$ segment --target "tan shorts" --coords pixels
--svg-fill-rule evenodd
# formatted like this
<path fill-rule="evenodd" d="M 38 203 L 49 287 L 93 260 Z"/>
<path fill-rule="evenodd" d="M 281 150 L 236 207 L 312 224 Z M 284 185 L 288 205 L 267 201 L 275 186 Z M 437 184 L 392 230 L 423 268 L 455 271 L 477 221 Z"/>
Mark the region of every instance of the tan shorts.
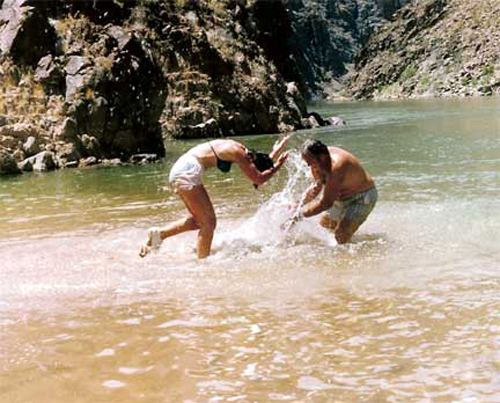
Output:
<path fill-rule="evenodd" d="M 360 225 L 364 222 L 375 206 L 378 196 L 377 189 L 373 187 L 365 191 L 359 193 L 347 199 L 334 202 L 333 206 L 327 211 L 329 219 L 339 224 L 344 218 L 359 225 Z"/>

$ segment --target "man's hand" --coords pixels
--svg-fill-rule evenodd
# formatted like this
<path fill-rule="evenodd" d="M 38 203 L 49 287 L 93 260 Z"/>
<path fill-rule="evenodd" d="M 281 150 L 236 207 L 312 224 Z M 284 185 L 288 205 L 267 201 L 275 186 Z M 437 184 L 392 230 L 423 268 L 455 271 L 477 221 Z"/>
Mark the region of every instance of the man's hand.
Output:
<path fill-rule="evenodd" d="M 281 229 L 286 232 L 287 232 L 299 221 L 304 217 L 300 211 L 301 210 L 297 210 L 294 215 L 290 218 L 283 224 L 281 225 Z"/>

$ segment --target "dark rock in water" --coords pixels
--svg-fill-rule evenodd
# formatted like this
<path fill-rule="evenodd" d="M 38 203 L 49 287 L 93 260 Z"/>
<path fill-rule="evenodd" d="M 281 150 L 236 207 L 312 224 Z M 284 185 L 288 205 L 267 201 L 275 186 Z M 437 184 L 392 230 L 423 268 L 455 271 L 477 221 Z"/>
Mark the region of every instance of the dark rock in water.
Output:
<path fill-rule="evenodd" d="M 17 174 L 21 173 L 21 171 L 17 164 L 16 160 L 13 157 L 13 156 L 3 151 L 0 151 L 0 174 Z"/>
<path fill-rule="evenodd" d="M 313 126 L 314 127 L 323 126 L 327 126 L 331 123 L 327 120 L 323 119 L 319 113 L 313 111 L 308 113 L 307 117 L 310 121 Z"/>
<path fill-rule="evenodd" d="M 158 155 L 154 154 L 136 154 L 131 156 L 130 161 L 130 162 L 135 164 L 140 163 L 149 163 L 154 162 L 158 160 Z"/>
<path fill-rule="evenodd" d="M 31 166 L 33 171 L 43 172 L 48 171 L 54 170 L 58 168 L 55 157 L 54 153 L 51 151 L 43 151 L 33 156 L 28 158 L 20 163 L 21 169 L 25 170 L 30 170 L 29 167 Z"/>
<path fill-rule="evenodd" d="M 326 120 L 328 121 L 330 125 L 337 126 L 345 126 L 346 124 L 346 123 L 342 118 L 338 117 L 328 117 Z"/>
<path fill-rule="evenodd" d="M 92 166 L 98 164 L 98 160 L 95 156 L 91 156 L 80 160 L 79 163 L 79 167 L 85 167 Z"/>
<path fill-rule="evenodd" d="M 32 160 L 28 159 L 26 159 L 18 163 L 18 167 L 21 171 L 26 172 L 32 172 L 33 170 L 33 164 Z"/>
<path fill-rule="evenodd" d="M 84 156 L 101 156 L 102 154 L 101 146 L 98 139 L 94 137 L 87 134 L 84 134 L 79 138 L 80 142 L 79 144 L 81 149 Z"/>
<path fill-rule="evenodd" d="M 55 53 L 55 45 L 57 40 L 57 36 L 54 28 L 49 22 L 47 16 L 34 6 L 38 3 L 30 1 L 4 1 L 0 15 L 0 25 L 4 25 L 0 28 L 0 53 L 9 55 L 17 64 L 35 67 L 40 59 L 45 55 Z"/>
<path fill-rule="evenodd" d="M 80 160 L 82 156 L 76 145 L 73 143 L 64 143 L 66 144 L 56 145 L 56 158 L 58 162 L 60 167 L 65 167 L 72 166 Z"/>

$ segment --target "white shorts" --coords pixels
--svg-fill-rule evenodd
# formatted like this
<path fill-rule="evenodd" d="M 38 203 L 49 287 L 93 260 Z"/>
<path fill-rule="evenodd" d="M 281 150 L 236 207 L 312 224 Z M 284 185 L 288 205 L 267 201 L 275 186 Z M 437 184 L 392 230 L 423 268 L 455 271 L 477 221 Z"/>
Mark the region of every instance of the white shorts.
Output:
<path fill-rule="evenodd" d="M 174 192 L 176 193 L 180 190 L 190 190 L 195 186 L 203 184 L 203 180 L 204 168 L 195 156 L 187 154 L 185 154 L 179 158 L 170 170 L 169 179 L 170 184 Z"/>

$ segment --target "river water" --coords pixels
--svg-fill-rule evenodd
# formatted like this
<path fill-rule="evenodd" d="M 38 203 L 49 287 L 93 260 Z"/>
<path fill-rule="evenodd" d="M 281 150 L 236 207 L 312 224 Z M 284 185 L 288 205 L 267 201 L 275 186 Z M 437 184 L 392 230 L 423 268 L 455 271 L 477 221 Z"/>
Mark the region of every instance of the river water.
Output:
<path fill-rule="evenodd" d="M 314 218 L 305 220 L 287 234 L 279 226 L 288 214 L 281 204 L 295 200 L 308 184 L 307 172 L 296 151 L 274 179 L 256 192 L 236 167 L 228 176 L 211 169 L 206 175 L 206 186 L 213 200 L 218 219 L 213 256 L 201 262 L 194 258 L 194 232 L 166 240 L 160 252 L 141 260 L 137 255 L 149 227 L 183 217 L 184 208 L 167 187 L 168 170 L 178 156 L 197 142 L 169 143 L 166 160 L 150 166 L 70 170 L 0 179 L 0 402 L 74 402 L 500 402 L 500 122 L 500 99 L 330 104 L 313 105 L 321 114 L 342 116 L 348 126 L 300 132 L 293 135 L 289 147 L 297 149 L 308 136 L 348 149 L 360 158 L 379 187 L 379 202 L 350 245 L 339 246 Z M 277 136 L 239 137 L 248 147 L 270 149 Z"/>

